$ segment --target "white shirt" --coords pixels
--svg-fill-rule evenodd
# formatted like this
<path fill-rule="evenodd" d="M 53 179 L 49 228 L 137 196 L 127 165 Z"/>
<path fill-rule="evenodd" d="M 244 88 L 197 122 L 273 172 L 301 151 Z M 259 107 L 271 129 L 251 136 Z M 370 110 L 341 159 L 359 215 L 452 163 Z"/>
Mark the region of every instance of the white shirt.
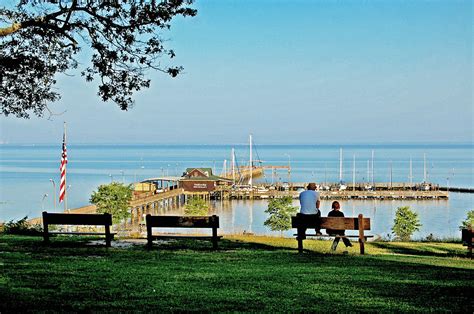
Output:
<path fill-rule="evenodd" d="M 319 209 L 316 208 L 316 203 L 319 199 L 319 193 L 313 190 L 308 190 L 301 192 L 299 196 L 300 204 L 301 208 L 300 213 L 305 214 L 317 214 L 319 210 Z"/>

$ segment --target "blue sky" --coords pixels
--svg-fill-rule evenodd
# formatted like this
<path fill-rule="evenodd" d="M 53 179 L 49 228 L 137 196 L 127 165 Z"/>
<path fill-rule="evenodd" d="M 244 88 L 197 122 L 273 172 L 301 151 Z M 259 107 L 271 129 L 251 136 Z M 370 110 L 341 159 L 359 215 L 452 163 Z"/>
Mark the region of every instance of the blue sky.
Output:
<path fill-rule="evenodd" d="M 150 73 L 152 80 L 151 88 L 136 95 L 136 107 L 124 113 L 113 103 L 103 103 L 96 96 L 95 85 L 84 83 L 79 76 L 59 78 L 62 100 L 50 106 L 54 111 L 67 113 L 51 121 L 35 118 L 24 120 L 2 116 L 0 141 L 14 143 L 52 143 L 61 139 L 63 120 L 68 122 L 69 142 L 146 143 L 208 143 L 231 144 L 245 142 L 250 132 L 259 143 L 299 143 L 442 142 L 470 142 L 473 138 L 473 17 L 473 1 L 251 1 L 197 1 L 198 15 L 194 18 L 176 19 L 170 32 L 163 34 L 178 56 L 172 63 L 185 66 L 185 73 L 174 79 L 160 73 Z"/>

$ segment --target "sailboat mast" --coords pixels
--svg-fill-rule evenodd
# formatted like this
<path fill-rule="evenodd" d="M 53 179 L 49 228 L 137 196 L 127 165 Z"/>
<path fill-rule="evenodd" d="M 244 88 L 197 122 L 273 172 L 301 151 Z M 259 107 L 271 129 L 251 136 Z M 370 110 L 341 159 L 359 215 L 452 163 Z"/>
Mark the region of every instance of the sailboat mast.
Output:
<path fill-rule="evenodd" d="M 227 161 L 228 160 L 224 159 L 223 166 L 222 174 L 223 178 L 225 176 L 227 176 Z"/>
<path fill-rule="evenodd" d="M 252 189 L 252 182 L 253 176 L 252 172 L 253 168 L 252 148 L 252 134 L 250 134 L 249 137 L 250 152 L 249 161 L 249 184 Z"/>
<path fill-rule="evenodd" d="M 342 159 L 343 157 L 342 148 L 340 148 L 340 162 L 339 177 L 339 182 L 342 183 L 342 176 L 343 168 L 342 170 L 343 165 L 343 161 Z"/>
<path fill-rule="evenodd" d="M 372 186 L 374 186 L 374 150 L 372 150 L 372 157 L 371 155 L 372 159 L 371 165 L 372 181 Z"/>
<path fill-rule="evenodd" d="M 356 174 L 355 166 L 356 168 L 355 159 L 355 153 L 353 156 L 353 181 L 352 179 L 353 183 L 353 191 L 355 191 L 355 172 Z"/>
<path fill-rule="evenodd" d="M 231 157 L 232 163 L 231 167 L 232 171 L 232 176 L 233 184 L 235 184 L 235 152 L 234 148 L 232 148 Z"/>
<path fill-rule="evenodd" d="M 412 158 L 410 155 L 410 161 L 409 166 L 410 164 L 409 174 L 410 184 L 410 188 L 412 188 L 413 184 L 412 166 Z"/>
<path fill-rule="evenodd" d="M 424 153 L 424 177 L 423 182 L 426 183 L 427 181 L 427 176 L 426 161 L 426 153 Z"/>
<path fill-rule="evenodd" d="M 367 183 L 370 183 L 370 162 L 371 161 L 367 160 Z"/>
<path fill-rule="evenodd" d="M 392 189 L 393 181 L 393 168 L 392 159 L 390 162 L 390 189 Z"/>

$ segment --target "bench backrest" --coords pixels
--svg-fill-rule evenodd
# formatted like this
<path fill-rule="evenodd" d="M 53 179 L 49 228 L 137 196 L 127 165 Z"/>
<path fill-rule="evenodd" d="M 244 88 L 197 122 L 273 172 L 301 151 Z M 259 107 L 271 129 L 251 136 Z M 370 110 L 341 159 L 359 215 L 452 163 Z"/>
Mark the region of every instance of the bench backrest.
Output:
<path fill-rule="evenodd" d="M 322 217 L 318 218 L 314 216 L 310 216 L 298 214 L 292 218 L 292 228 L 318 228 L 322 229 L 345 230 L 359 230 L 359 217 Z M 370 230 L 370 218 L 363 218 L 361 214 L 363 225 L 363 230 Z"/>
<path fill-rule="evenodd" d="M 148 214 L 146 217 L 146 222 L 147 226 L 152 227 L 167 227 L 172 228 L 176 227 L 185 228 L 219 228 L 219 217 L 215 215 L 211 216 L 153 216 Z"/>
<path fill-rule="evenodd" d="M 78 214 L 56 213 L 51 213 L 43 212 L 43 224 L 46 225 L 62 224 L 69 225 L 112 225 L 112 217 L 109 213 L 99 214 Z"/>

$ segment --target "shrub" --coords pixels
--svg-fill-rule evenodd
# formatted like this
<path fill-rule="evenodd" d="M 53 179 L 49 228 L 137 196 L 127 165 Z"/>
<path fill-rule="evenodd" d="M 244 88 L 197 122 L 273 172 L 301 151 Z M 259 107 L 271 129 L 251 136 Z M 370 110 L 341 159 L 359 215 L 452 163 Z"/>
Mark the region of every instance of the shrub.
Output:
<path fill-rule="evenodd" d="M 394 225 L 392 228 L 392 232 L 396 237 L 398 239 L 402 241 L 409 241 L 413 233 L 418 230 L 422 226 L 419 222 L 418 214 L 412 211 L 409 206 L 404 206 L 406 207 L 401 207 L 397 208 L 396 215 L 394 221 Z"/>
<path fill-rule="evenodd" d="M 461 230 L 464 229 L 468 229 L 469 227 L 474 228 L 474 210 L 472 210 L 467 213 L 467 217 L 466 220 L 462 221 L 461 226 L 459 226 L 460 231 Z"/>
<path fill-rule="evenodd" d="M 207 202 L 205 200 L 198 197 L 191 197 L 191 198 L 187 200 L 184 211 L 185 215 L 194 216 L 204 216 L 208 214 L 209 207 Z"/>
<path fill-rule="evenodd" d="M 17 221 L 11 220 L 4 225 L 3 227 L 3 231 L 5 234 L 26 235 L 40 235 L 43 231 L 41 225 L 29 225 L 27 221 L 28 217 L 29 216 L 26 216 L 21 219 Z"/>
<path fill-rule="evenodd" d="M 268 204 L 268 208 L 264 212 L 270 215 L 264 223 L 264 225 L 269 227 L 273 231 L 278 231 L 282 232 L 291 228 L 291 216 L 297 213 L 297 207 L 292 206 L 292 199 L 290 196 L 286 196 L 282 198 L 275 198 L 270 200 Z"/>

